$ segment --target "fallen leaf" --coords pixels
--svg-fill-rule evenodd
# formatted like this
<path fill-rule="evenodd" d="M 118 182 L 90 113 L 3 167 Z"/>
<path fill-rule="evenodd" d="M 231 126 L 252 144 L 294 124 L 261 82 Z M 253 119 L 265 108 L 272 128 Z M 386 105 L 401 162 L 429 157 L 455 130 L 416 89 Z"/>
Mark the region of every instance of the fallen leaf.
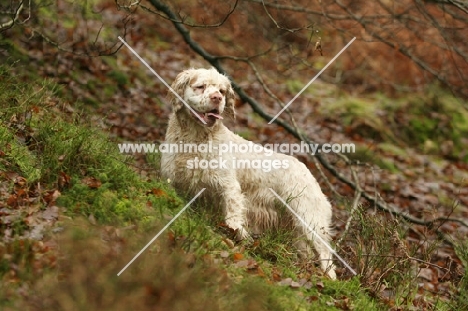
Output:
<path fill-rule="evenodd" d="M 44 195 L 43 196 L 44 201 L 48 204 L 46 205 L 51 205 L 55 204 L 56 199 L 61 195 L 60 191 L 56 190 L 49 190 L 51 191 L 46 191 Z"/>
<path fill-rule="evenodd" d="M 27 192 L 22 188 L 16 190 L 16 194 L 18 198 L 27 196 Z"/>
<path fill-rule="evenodd" d="M 265 277 L 265 274 L 263 270 L 260 266 L 257 266 L 256 269 L 252 270 L 252 272 L 255 272 L 258 276 Z"/>
<path fill-rule="evenodd" d="M 234 248 L 235 245 L 233 241 L 227 238 L 223 238 L 223 242 L 230 248 L 232 248 L 230 249 Z"/>
<path fill-rule="evenodd" d="M 234 261 L 238 261 L 244 258 L 243 254 L 239 253 L 234 253 L 233 255 L 233 259 Z"/>
<path fill-rule="evenodd" d="M 433 272 L 433 270 L 429 268 L 420 268 L 418 275 L 418 277 L 422 278 L 434 283 L 437 283 L 437 278 Z"/>
<path fill-rule="evenodd" d="M 62 189 L 70 185 L 71 177 L 65 173 L 64 172 L 60 172 L 58 178 L 58 185 L 59 189 Z"/>
<path fill-rule="evenodd" d="M 15 179 L 14 183 L 17 185 L 21 186 L 21 187 L 25 185 L 26 184 L 26 180 L 25 178 L 21 176 L 17 176 Z"/>
<path fill-rule="evenodd" d="M 309 296 L 306 300 L 309 302 L 317 301 L 319 298 L 318 296 Z"/>
<path fill-rule="evenodd" d="M 279 273 L 275 268 L 272 272 L 272 277 L 273 281 L 279 282 L 281 279 L 281 273 Z"/>
<path fill-rule="evenodd" d="M 29 238 L 36 240 L 42 240 L 43 238 L 44 225 L 42 224 L 38 224 L 36 225 L 35 225 L 29 234 Z"/>
<path fill-rule="evenodd" d="M 292 278 L 286 278 L 282 280 L 278 283 L 278 284 L 282 286 L 290 286 L 292 282 Z"/>
<path fill-rule="evenodd" d="M 239 268 L 247 267 L 249 265 L 249 261 L 247 260 L 240 260 L 242 261 L 239 261 L 234 265 Z"/>
<path fill-rule="evenodd" d="M 320 281 L 316 283 L 316 287 L 320 290 L 321 290 L 325 287 L 324 286 L 323 282 Z"/>
<path fill-rule="evenodd" d="M 303 288 L 307 289 L 311 289 L 312 287 L 312 283 L 311 282 L 307 282 L 301 286 L 303 286 Z"/>
<path fill-rule="evenodd" d="M 53 205 L 46 208 L 42 213 L 42 217 L 44 220 L 51 221 L 57 219 L 58 219 L 58 213 L 59 209 L 57 206 Z"/>
<path fill-rule="evenodd" d="M 258 263 L 254 260 L 253 259 L 249 259 L 248 262 L 247 268 L 249 273 L 258 273 L 258 269 L 259 267 Z"/>
<path fill-rule="evenodd" d="M 18 206 L 18 199 L 16 195 L 14 194 L 13 194 L 9 196 L 7 200 L 7 205 L 11 207 L 15 207 Z"/>
<path fill-rule="evenodd" d="M 4 216 L 9 215 L 11 214 L 11 210 L 8 208 L 1 208 L 0 211 L 0 216 Z"/>
<path fill-rule="evenodd" d="M 158 188 L 155 188 L 151 189 L 148 193 L 147 191 L 147 195 L 151 194 L 157 197 L 159 197 L 168 196 L 166 192 L 163 190 Z"/>
<path fill-rule="evenodd" d="M 97 189 L 97 188 L 101 187 L 102 184 L 101 181 L 93 177 L 86 177 L 82 179 L 83 180 L 81 181 L 89 187 L 93 189 Z"/>
<path fill-rule="evenodd" d="M 342 310 L 353 310 L 354 308 L 354 307 L 350 301 L 349 297 L 344 297 L 343 299 L 335 301 L 335 307 L 336 307 Z"/>

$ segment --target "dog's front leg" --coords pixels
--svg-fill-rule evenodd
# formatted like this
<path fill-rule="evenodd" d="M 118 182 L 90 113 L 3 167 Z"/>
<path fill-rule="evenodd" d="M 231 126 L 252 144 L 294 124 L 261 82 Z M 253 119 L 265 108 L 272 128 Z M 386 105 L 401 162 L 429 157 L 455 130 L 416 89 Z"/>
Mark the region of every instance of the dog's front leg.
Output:
<path fill-rule="evenodd" d="M 232 229 L 236 230 L 236 240 L 246 240 L 250 241 L 252 239 L 246 228 L 247 224 L 247 210 L 245 202 L 245 198 L 241 191 L 240 185 L 235 179 L 228 182 L 224 183 L 223 190 L 221 193 L 223 197 L 223 206 L 225 217 L 226 224 Z"/>

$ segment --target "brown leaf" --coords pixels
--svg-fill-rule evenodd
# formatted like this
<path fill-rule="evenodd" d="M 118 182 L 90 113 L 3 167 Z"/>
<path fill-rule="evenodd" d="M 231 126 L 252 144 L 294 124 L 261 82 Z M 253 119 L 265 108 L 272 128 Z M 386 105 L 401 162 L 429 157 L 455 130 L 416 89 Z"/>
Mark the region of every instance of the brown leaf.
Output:
<path fill-rule="evenodd" d="M 53 205 L 46 208 L 42 213 L 42 218 L 48 221 L 50 221 L 54 220 L 58 218 L 58 213 L 59 209 L 57 206 Z"/>
<path fill-rule="evenodd" d="M 8 197 L 7 201 L 7 205 L 11 207 L 15 207 L 18 206 L 18 199 L 17 195 L 13 194 L 12 194 Z"/>
<path fill-rule="evenodd" d="M 311 289 L 312 287 L 312 283 L 311 282 L 307 282 L 302 285 L 303 287 L 303 288 L 307 289 Z"/>
<path fill-rule="evenodd" d="M 265 274 L 263 270 L 260 266 L 257 266 L 255 270 L 255 272 L 258 276 L 265 277 Z"/>
<path fill-rule="evenodd" d="M 101 187 L 102 183 L 97 179 L 93 177 L 86 177 L 82 179 L 82 182 L 88 186 L 89 187 L 93 189 L 97 189 L 97 188 Z"/>
<path fill-rule="evenodd" d="M 43 196 L 44 201 L 48 204 L 46 205 L 51 205 L 55 204 L 56 199 L 61 195 L 60 191 L 56 190 L 49 190 L 51 191 L 46 191 Z"/>
<path fill-rule="evenodd" d="M 418 277 L 422 278 L 434 283 L 437 283 L 437 276 L 431 268 L 420 268 L 418 275 Z"/>
<path fill-rule="evenodd" d="M 311 302 L 316 301 L 320 298 L 317 296 L 309 296 L 307 299 L 308 302 Z"/>
<path fill-rule="evenodd" d="M 342 310 L 353 310 L 354 308 L 354 307 L 351 302 L 349 298 L 350 297 L 344 297 L 343 299 L 335 301 L 335 307 L 336 307 Z"/>
<path fill-rule="evenodd" d="M 320 290 L 321 290 L 325 287 L 324 286 L 323 282 L 320 281 L 316 283 L 316 287 Z"/>
<path fill-rule="evenodd" d="M 272 272 L 272 277 L 273 281 L 279 282 L 281 279 L 281 273 L 276 270 L 276 268 L 274 268 Z"/>
<path fill-rule="evenodd" d="M 239 253 L 234 253 L 233 255 L 233 259 L 234 261 L 238 261 L 244 258 L 243 254 Z"/>
<path fill-rule="evenodd" d="M 254 273 L 258 273 L 258 268 L 259 268 L 258 264 L 255 260 L 251 259 L 249 259 L 248 262 L 247 268 L 249 271 L 247 272 Z"/>
<path fill-rule="evenodd" d="M 0 211 L 0 216 L 6 216 L 11 214 L 12 210 L 11 210 L 8 208 L 1 208 Z"/>
<path fill-rule="evenodd" d="M 16 193 L 18 197 L 27 197 L 27 191 L 23 188 L 18 188 L 20 189 L 16 189 Z"/>
<path fill-rule="evenodd" d="M 9 180 L 14 181 L 15 181 L 18 176 L 19 178 L 19 174 L 18 173 L 9 171 L 10 172 L 7 172 L 4 174 L 6 178 L 7 177 Z"/>
<path fill-rule="evenodd" d="M 168 196 L 166 192 L 163 190 L 158 188 L 155 188 L 151 189 L 151 191 L 147 192 L 147 195 L 151 194 L 157 197 L 161 197 L 166 196 L 166 197 Z"/>
<path fill-rule="evenodd" d="M 249 261 L 247 260 L 243 260 L 239 261 L 234 265 L 239 268 L 248 267 L 249 263 Z"/>
<path fill-rule="evenodd" d="M 62 189 L 70 185 L 71 177 L 64 172 L 60 172 L 58 178 L 58 185 L 59 189 Z"/>
<path fill-rule="evenodd" d="M 25 178 L 21 176 L 17 176 L 14 181 L 15 185 L 17 185 L 23 187 L 26 183 L 27 182 Z"/>

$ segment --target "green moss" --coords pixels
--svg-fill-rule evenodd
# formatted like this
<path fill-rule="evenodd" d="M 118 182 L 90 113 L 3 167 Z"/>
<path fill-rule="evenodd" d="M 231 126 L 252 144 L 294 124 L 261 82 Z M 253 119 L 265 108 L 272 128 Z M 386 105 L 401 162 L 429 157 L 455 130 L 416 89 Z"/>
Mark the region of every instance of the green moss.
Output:
<path fill-rule="evenodd" d="M 346 155 L 350 160 L 357 161 L 361 163 L 372 162 L 375 160 L 376 156 L 375 152 L 371 149 L 369 147 L 360 145 L 356 145 L 356 148 L 354 153 L 350 153 Z"/>
<path fill-rule="evenodd" d="M 408 156 L 408 152 L 405 149 L 398 146 L 394 144 L 386 142 L 385 142 L 378 144 L 378 148 L 383 151 L 383 152 L 388 153 L 391 155 L 404 157 Z"/>
<path fill-rule="evenodd" d="M 41 176 L 40 168 L 38 165 L 38 159 L 28 148 L 25 143 L 16 138 L 4 125 L 0 124 L 0 150 L 4 153 L 4 157 L 7 162 L 0 162 L 0 167 L 6 170 L 7 166 L 14 169 L 17 173 L 21 173 L 28 182 L 35 183 Z"/>
<path fill-rule="evenodd" d="M 399 171 L 397 167 L 395 165 L 394 161 L 392 160 L 381 157 L 377 157 L 375 162 L 380 168 L 385 169 L 393 173 L 398 173 Z"/>
<path fill-rule="evenodd" d="M 323 115 L 345 125 L 348 131 L 365 138 L 393 144 L 400 148 L 410 147 L 424 153 L 437 154 L 450 158 L 454 158 L 466 161 L 468 157 L 465 151 L 466 137 L 468 137 L 468 111 L 463 101 L 445 92 L 437 87 L 431 87 L 426 94 L 414 94 L 410 96 L 391 100 L 379 94 L 365 99 L 354 98 L 344 96 L 332 101 L 325 101 L 320 111 Z"/>
<path fill-rule="evenodd" d="M 120 71 L 116 70 L 113 70 L 109 72 L 106 75 L 115 81 L 119 86 L 123 86 L 129 83 L 129 81 L 128 76 L 124 73 Z"/>
<path fill-rule="evenodd" d="M 290 94 L 297 94 L 305 85 L 304 83 L 298 80 L 294 80 L 290 79 L 286 81 L 286 85 L 287 89 Z"/>
<path fill-rule="evenodd" d="M 375 114 L 376 107 L 376 103 L 367 99 L 361 98 L 348 98 L 344 97 L 340 99 L 335 99 L 324 104 L 320 111 L 326 115 L 333 114 L 340 117 L 344 125 L 350 125 L 356 118 L 361 117 L 366 117 Z"/>

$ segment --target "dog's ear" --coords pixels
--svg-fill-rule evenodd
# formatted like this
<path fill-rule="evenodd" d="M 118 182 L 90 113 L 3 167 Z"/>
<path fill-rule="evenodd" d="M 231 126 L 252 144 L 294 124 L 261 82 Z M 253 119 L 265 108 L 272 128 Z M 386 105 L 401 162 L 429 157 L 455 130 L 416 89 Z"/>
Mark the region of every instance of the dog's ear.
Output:
<path fill-rule="evenodd" d="M 226 116 L 227 116 L 235 120 L 236 117 L 235 106 L 236 97 L 235 99 L 235 93 L 231 85 L 229 85 L 229 87 L 226 93 L 226 101 L 225 112 Z"/>
<path fill-rule="evenodd" d="M 190 81 L 192 77 L 193 70 L 191 69 L 187 69 L 189 70 L 185 70 L 178 74 L 171 86 L 172 90 L 174 90 L 179 96 L 183 98 L 185 90 L 185 89 L 190 82 Z M 183 103 L 172 91 L 169 91 L 168 95 L 170 99 L 170 103 L 171 103 L 173 107 L 173 111 L 176 112 L 182 108 L 184 104 Z"/>

